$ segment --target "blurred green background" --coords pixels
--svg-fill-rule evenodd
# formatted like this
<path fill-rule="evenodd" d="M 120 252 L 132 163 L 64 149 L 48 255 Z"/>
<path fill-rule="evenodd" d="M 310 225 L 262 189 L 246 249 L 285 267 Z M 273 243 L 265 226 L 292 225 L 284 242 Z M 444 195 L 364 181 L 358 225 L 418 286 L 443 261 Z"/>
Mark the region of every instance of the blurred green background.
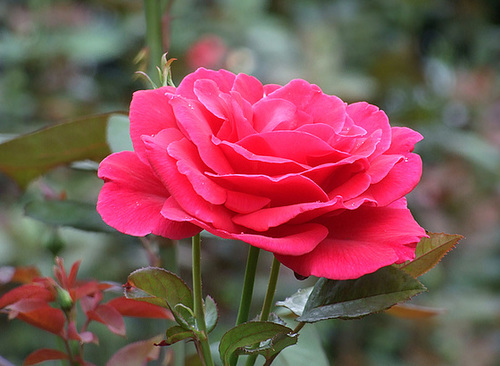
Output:
<path fill-rule="evenodd" d="M 327 321 L 317 327 L 332 365 L 500 365 L 500 2 L 493 0 L 369 0 L 176 0 L 164 20 L 167 56 L 177 58 L 172 67 L 175 83 L 200 66 L 250 73 L 265 83 L 285 83 L 294 78 L 304 78 L 348 102 L 364 100 L 377 105 L 387 113 L 392 124 L 410 126 L 426 136 L 417 149 L 424 159 L 424 172 L 421 183 L 409 197 L 409 205 L 420 224 L 431 232 L 461 233 L 467 237 L 438 266 L 421 279 L 430 291 L 414 299 L 414 303 L 448 309 L 446 313 L 432 319 L 413 321 L 380 314 L 356 321 Z M 133 74 L 145 66 L 140 56 L 144 43 L 145 25 L 141 0 L 40 1 L 3 0 L 0 4 L 0 141 L 68 119 L 104 112 L 126 111 L 133 91 L 147 86 Z M 138 240 L 115 234 L 100 234 L 49 226 L 25 216 L 22 207 L 32 200 L 65 196 L 70 199 L 95 203 L 101 184 L 93 172 L 59 167 L 32 183 L 24 192 L 5 176 L 0 176 L 0 265 L 37 265 L 45 276 L 51 274 L 54 251 L 64 258 L 67 266 L 82 258 L 81 276 L 124 283 L 129 272 L 149 263 Z M 234 322 L 247 248 L 244 244 L 205 238 L 203 257 L 204 290 L 215 298 L 225 316 L 221 321 L 220 331 Z M 51 336 L 3 315 L 0 319 L 0 355 L 18 365 L 30 352 L 42 346 L 55 347 Z M 101 346 L 88 345 L 88 359 L 102 365 L 117 349 L 131 341 L 152 336 L 165 328 L 156 322 L 129 321 L 127 340 L 107 333 L 99 324 L 92 329 L 100 334 Z M 284 267 L 278 286 L 277 301 L 310 284 L 299 281 Z M 256 292 L 263 297 L 271 257 L 266 252 L 262 257 Z M 183 277 L 189 280 L 190 266 L 189 243 L 179 243 L 179 261 Z"/>

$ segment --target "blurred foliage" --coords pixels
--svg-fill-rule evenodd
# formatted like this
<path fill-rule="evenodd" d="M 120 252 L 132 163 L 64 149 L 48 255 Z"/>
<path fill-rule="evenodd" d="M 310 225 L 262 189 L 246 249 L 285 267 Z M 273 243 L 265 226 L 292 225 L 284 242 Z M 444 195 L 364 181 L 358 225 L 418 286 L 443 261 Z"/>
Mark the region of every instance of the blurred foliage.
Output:
<path fill-rule="evenodd" d="M 418 303 L 448 309 L 447 313 L 426 321 L 403 320 L 382 314 L 354 321 L 328 321 L 317 326 L 329 358 L 339 365 L 498 365 L 500 361 L 500 2 L 493 0 L 372 0 L 177 0 L 165 18 L 166 50 L 177 59 L 172 68 L 175 83 L 199 66 L 251 73 L 266 83 L 285 83 L 293 78 L 303 78 L 348 101 L 367 100 L 387 112 L 392 124 L 412 126 L 426 137 L 417 147 L 424 160 L 424 173 L 420 185 L 409 197 L 410 206 L 421 225 L 431 231 L 463 234 L 467 238 L 432 271 L 421 278 L 430 291 L 414 300 Z M 146 86 L 133 73 L 144 68 L 144 20 L 141 0 L 3 0 L 0 5 L 0 141 L 58 122 L 98 113 L 126 111 L 133 91 Z M 57 252 L 69 262 L 82 258 L 82 275 L 124 283 L 130 271 L 148 264 L 148 257 L 138 240 L 117 234 L 90 233 L 70 228 L 58 228 L 24 216 L 23 207 L 34 200 L 62 198 L 94 204 L 101 185 L 93 170 L 60 167 L 37 179 L 24 192 L 5 176 L 0 177 L 0 265 L 36 265 L 48 276 L 53 262 L 54 242 L 57 238 Z M 210 236 L 204 238 L 203 269 L 205 292 L 211 294 L 227 317 L 221 324 L 233 324 L 241 287 L 247 246 L 229 241 L 221 242 Z M 54 347 L 43 333 L 0 316 L 0 355 L 17 364 L 37 346 Z M 120 343 L 102 336 L 100 350 L 110 350 L 108 355 L 89 347 L 96 363 L 103 364 L 113 351 L 129 342 L 149 337 L 166 327 L 156 321 L 145 326 L 133 320 L 128 323 L 130 337 Z M 311 286 L 310 280 L 299 283 L 287 269 L 282 270 L 276 299 L 284 299 L 300 288 Z M 271 257 L 263 255 L 256 284 L 258 297 L 263 297 Z M 178 254 L 181 277 L 189 279 L 189 245 L 180 242 Z M 258 300 L 253 311 L 258 312 Z"/>

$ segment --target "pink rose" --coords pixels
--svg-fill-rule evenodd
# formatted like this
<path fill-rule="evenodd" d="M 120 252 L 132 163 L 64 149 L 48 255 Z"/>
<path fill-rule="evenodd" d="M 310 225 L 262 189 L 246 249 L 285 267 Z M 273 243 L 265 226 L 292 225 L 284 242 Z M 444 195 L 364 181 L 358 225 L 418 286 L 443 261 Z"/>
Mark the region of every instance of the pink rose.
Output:
<path fill-rule="evenodd" d="M 175 239 L 190 237 L 203 229 L 223 238 L 238 239 L 273 253 L 279 261 L 299 274 L 338 279 L 356 278 L 388 265 L 413 259 L 416 243 L 427 234 L 413 219 L 404 197 L 418 184 L 423 166 L 419 156 L 410 152 L 422 136 L 409 128 L 390 126 L 386 114 L 374 106 L 364 102 L 347 105 L 337 97 L 324 94 L 319 87 L 302 80 L 294 80 L 284 86 L 261 84 L 256 78 L 243 74 L 235 75 L 225 70 L 215 71 L 199 69 L 183 80 L 179 86 L 139 91 L 134 94 L 130 109 L 130 131 L 135 151 L 114 153 L 101 162 L 98 176 L 105 181 L 96 207 L 106 223 L 124 233 L 139 236 L 151 233 Z"/>

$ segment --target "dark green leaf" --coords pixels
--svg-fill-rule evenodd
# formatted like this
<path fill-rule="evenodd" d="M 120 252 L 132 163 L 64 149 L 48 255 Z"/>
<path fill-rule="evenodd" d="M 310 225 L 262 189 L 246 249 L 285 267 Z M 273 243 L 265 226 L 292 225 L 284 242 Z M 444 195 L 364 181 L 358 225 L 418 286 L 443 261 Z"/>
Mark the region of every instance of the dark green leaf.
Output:
<path fill-rule="evenodd" d="M 48 224 L 60 226 L 67 226 L 82 230 L 100 232 L 115 232 L 117 231 L 105 224 L 97 212 L 94 204 L 65 200 L 63 201 L 54 200 L 50 201 L 33 201 L 28 203 L 25 207 L 25 214 L 30 217 Z"/>
<path fill-rule="evenodd" d="M 298 334 L 294 333 L 292 329 L 282 325 L 270 322 L 257 322 L 250 322 L 244 323 L 233 328 L 223 335 L 219 346 L 219 350 L 224 366 L 228 365 L 232 354 L 243 355 L 253 355 L 251 354 L 263 355 L 268 360 L 276 355 L 285 348 L 296 343 L 298 338 Z"/>
<path fill-rule="evenodd" d="M 25 188 L 31 180 L 57 166 L 66 164 L 76 161 L 89 159 L 96 161 L 100 161 L 110 153 L 106 137 L 106 131 L 109 118 L 115 114 L 109 114 L 91 116 L 48 127 L 32 133 L 20 136 L 0 144 L 0 171 L 15 180 L 21 187 Z"/>
<path fill-rule="evenodd" d="M 135 270 L 130 274 L 125 289 L 125 295 L 129 298 L 145 301 L 172 309 L 178 304 L 182 304 L 187 307 L 192 309 L 193 305 L 192 293 L 190 289 L 183 280 L 173 273 L 160 268 L 150 267 Z"/>
<path fill-rule="evenodd" d="M 338 281 L 321 278 L 316 283 L 302 314 L 297 320 L 304 322 L 314 322 L 327 319 L 340 318 L 345 319 L 358 318 L 387 309 L 397 303 L 404 301 L 425 290 L 424 286 L 417 280 L 406 273 L 393 267 L 389 266 L 380 269 L 374 273 L 368 274 L 357 279 Z"/>
<path fill-rule="evenodd" d="M 218 319 L 218 312 L 217 305 L 212 297 L 208 296 L 207 296 L 205 300 L 204 307 L 205 305 L 205 318 L 206 328 L 207 334 L 211 332 L 216 326 Z"/>
<path fill-rule="evenodd" d="M 169 345 L 173 344 L 180 341 L 187 339 L 194 339 L 196 338 L 195 334 L 191 331 L 187 330 L 180 326 L 173 326 L 166 330 L 166 338 L 165 342 Z"/>
<path fill-rule="evenodd" d="M 440 233 L 428 233 L 430 237 L 428 238 L 422 238 L 418 244 L 415 253 L 415 259 L 399 265 L 394 265 L 401 269 L 413 277 L 417 277 L 425 273 L 436 265 L 464 236 Z"/>

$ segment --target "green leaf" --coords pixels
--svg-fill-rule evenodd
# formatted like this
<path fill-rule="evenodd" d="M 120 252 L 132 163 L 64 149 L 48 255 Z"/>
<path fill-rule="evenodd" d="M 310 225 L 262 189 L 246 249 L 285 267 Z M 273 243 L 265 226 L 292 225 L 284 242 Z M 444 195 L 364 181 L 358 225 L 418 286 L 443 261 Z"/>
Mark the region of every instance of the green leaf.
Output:
<path fill-rule="evenodd" d="M 417 280 L 406 273 L 390 266 L 382 268 L 375 272 L 356 279 L 339 281 L 322 278 L 318 280 L 309 298 L 302 314 L 297 320 L 303 322 L 316 322 L 322 320 L 338 318 L 345 319 L 358 318 L 387 309 L 397 303 L 404 301 L 425 290 L 424 286 Z"/>
<path fill-rule="evenodd" d="M 105 224 L 96 210 L 95 204 L 86 203 L 67 200 L 62 201 L 56 200 L 46 201 L 33 201 L 28 203 L 25 207 L 25 214 L 32 218 L 52 225 L 63 226 L 67 226 L 82 230 L 98 232 L 116 232 L 116 230 Z"/>
<path fill-rule="evenodd" d="M 166 339 L 165 341 L 167 345 L 170 345 L 186 339 L 193 339 L 197 338 L 193 331 L 187 330 L 180 326 L 173 326 L 169 328 L 168 328 L 166 332 Z"/>
<path fill-rule="evenodd" d="M 218 312 L 217 305 L 214 300 L 211 296 L 207 296 L 204 303 L 205 309 L 205 318 L 206 328 L 207 334 L 211 332 L 216 326 L 218 319 L 219 315 Z"/>
<path fill-rule="evenodd" d="M 425 273 L 435 266 L 464 236 L 441 233 L 428 233 L 430 237 L 421 239 L 416 248 L 415 255 L 415 259 L 396 266 L 396 267 L 401 269 L 413 277 L 417 277 Z"/>
<path fill-rule="evenodd" d="M 130 274 L 125 288 L 125 293 L 126 297 L 148 302 L 168 308 L 172 311 L 177 304 L 182 304 L 191 309 L 193 308 L 193 299 L 191 289 L 187 286 L 183 280 L 173 273 L 160 268 L 150 267 L 146 267 L 135 271 Z"/>
<path fill-rule="evenodd" d="M 286 307 L 297 316 L 301 316 L 302 314 L 308 299 L 314 287 L 310 287 L 305 289 L 299 289 L 296 293 L 289 297 L 288 297 L 283 301 L 277 301 L 276 306 Z"/>
<path fill-rule="evenodd" d="M 298 338 L 298 334 L 294 333 L 292 329 L 282 325 L 270 322 L 249 322 L 238 325 L 225 333 L 220 342 L 219 346 L 219 350 L 224 366 L 229 365 L 230 359 L 233 354 L 240 355 L 253 355 L 251 354 L 263 355 L 268 360 L 274 357 L 285 348 L 296 343 Z"/>
<path fill-rule="evenodd" d="M 179 303 L 172 308 L 172 312 L 178 324 L 182 327 L 187 330 L 198 331 L 198 326 L 197 328 L 196 319 L 193 310 L 181 303 Z"/>
<path fill-rule="evenodd" d="M 57 166 L 88 159 L 96 161 L 100 161 L 111 153 L 106 138 L 106 130 L 109 119 L 115 114 L 110 113 L 101 115 L 85 117 L 42 129 L 35 132 L 20 136 L 0 144 L 0 170 L 15 181 L 24 189 L 30 181 L 51 169 Z"/>

